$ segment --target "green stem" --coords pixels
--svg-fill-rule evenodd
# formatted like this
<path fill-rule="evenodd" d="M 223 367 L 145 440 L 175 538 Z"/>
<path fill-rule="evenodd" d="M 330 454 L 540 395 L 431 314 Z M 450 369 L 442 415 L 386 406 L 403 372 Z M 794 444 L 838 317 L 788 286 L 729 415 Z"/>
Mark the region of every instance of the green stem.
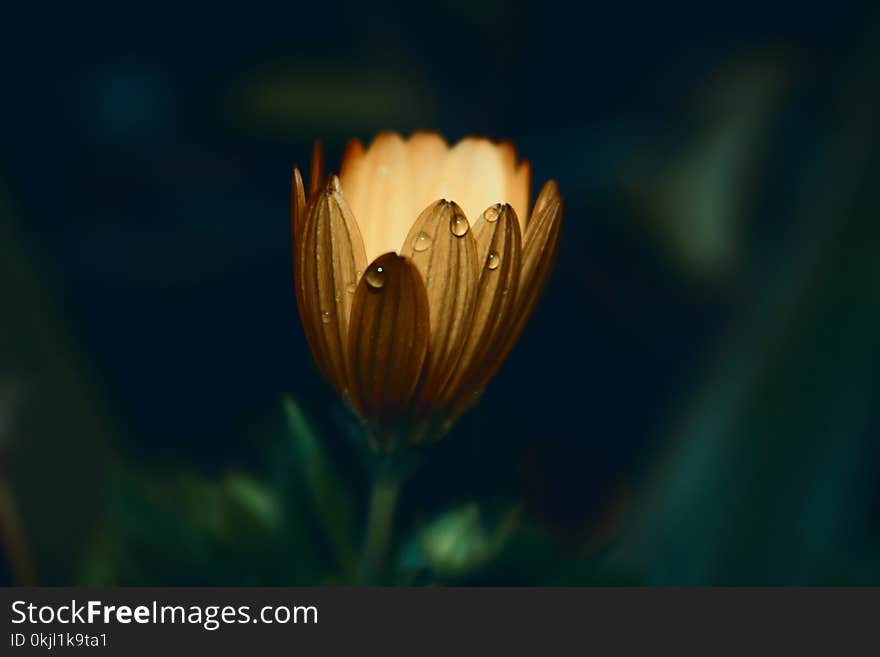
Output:
<path fill-rule="evenodd" d="M 382 582 L 385 570 L 385 564 L 389 547 L 394 514 L 400 485 L 399 479 L 395 477 L 383 477 L 374 480 L 371 492 L 359 581 L 360 585 L 376 585 Z"/>

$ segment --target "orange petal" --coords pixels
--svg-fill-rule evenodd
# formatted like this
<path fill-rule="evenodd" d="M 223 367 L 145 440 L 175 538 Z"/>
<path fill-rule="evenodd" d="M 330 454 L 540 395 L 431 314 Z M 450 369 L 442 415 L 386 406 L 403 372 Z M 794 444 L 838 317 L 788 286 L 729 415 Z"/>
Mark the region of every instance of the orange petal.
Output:
<path fill-rule="evenodd" d="M 434 198 L 448 198 L 455 201 L 461 206 L 468 217 L 477 217 L 489 205 L 500 202 L 507 202 L 514 205 L 518 213 L 525 216 L 526 208 L 514 204 L 523 202 L 523 193 L 514 187 L 523 181 L 516 182 L 515 153 L 510 143 L 497 145 L 485 139 L 473 138 L 465 138 L 456 144 L 449 152 L 439 176 Z"/>
<path fill-rule="evenodd" d="M 362 158 L 347 169 L 344 181 L 347 199 L 361 227 L 368 259 L 372 260 L 380 254 L 397 249 L 401 238 L 412 224 L 414 214 L 411 208 L 410 168 L 408 163 L 406 143 L 397 133 L 385 132 L 378 134 Z"/>
<path fill-rule="evenodd" d="M 412 226 L 400 250 L 401 254 L 410 258 L 422 276 L 428 297 L 431 340 L 419 393 L 420 402 L 426 407 L 439 398 L 441 391 L 453 372 L 466 338 L 472 314 L 479 273 L 476 243 L 464 213 L 455 203 L 441 199 L 425 209 Z"/>
<path fill-rule="evenodd" d="M 412 262 L 393 253 L 386 253 L 373 262 L 358 284 L 352 309 L 348 345 L 350 384 L 349 392 L 353 404 L 362 416 L 377 419 L 395 418 L 407 411 L 420 377 L 428 346 L 429 337 L 428 300 L 420 275 Z"/>
<path fill-rule="evenodd" d="M 416 132 L 407 140 L 409 184 L 412 190 L 411 200 L 415 205 L 415 209 L 410 212 L 410 220 L 443 194 L 436 194 L 437 182 L 441 174 L 442 166 L 449 154 L 449 146 L 440 134 L 429 132 Z"/>
<path fill-rule="evenodd" d="M 477 396 L 500 368 L 514 346 L 537 302 L 551 272 L 561 224 L 562 204 L 555 181 L 549 181 L 542 189 L 523 239 L 520 273 L 516 296 L 507 327 L 501 343 L 501 347 L 481 376 L 475 379 L 469 391 L 461 391 L 468 397 L 460 396 L 460 401 L 465 404 Z M 460 407 L 454 410 L 453 415 L 464 409 Z"/>
<path fill-rule="evenodd" d="M 305 221 L 306 211 L 306 202 L 303 181 L 299 169 L 295 168 L 292 176 L 291 193 L 291 233 L 294 244 L 298 244 L 300 240 L 302 229 Z"/>
<path fill-rule="evenodd" d="M 531 166 L 529 162 L 524 159 L 516 169 L 514 180 L 511 186 L 510 203 L 516 210 L 517 207 L 522 214 L 518 214 L 520 224 L 521 234 L 524 234 L 528 223 L 528 208 L 531 195 Z"/>
<path fill-rule="evenodd" d="M 299 290 L 302 296 L 301 319 L 314 356 L 321 369 L 340 392 L 347 388 L 345 352 L 348 341 L 348 328 L 355 286 L 366 263 L 365 251 L 358 226 L 343 197 L 338 179 L 333 175 L 325 189 L 313 199 L 303 231 L 302 244 L 298 254 L 301 283 Z"/>
<path fill-rule="evenodd" d="M 315 344 L 314 334 L 311 330 L 311 324 L 303 319 L 305 316 L 302 286 L 302 278 L 300 267 L 302 260 L 301 254 L 302 250 L 302 234 L 308 209 L 306 207 L 303 183 L 299 169 L 295 167 L 292 179 L 291 194 L 291 230 L 293 261 L 293 274 L 297 309 L 307 341 L 311 345 Z M 322 373 L 326 374 L 322 368 Z"/>
<path fill-rule="evenodd" d="M 495 370 L 495 361 L 499 358 L 504 338 L 512 316 L 521 267 L 521 246 L 520 223 L 513 208 L 508 204 L 491 206 L 472 225 L 478 252 L 478 262 L 482 264 L 472 320 L 456 370 L 446 387 L 445 399 L 449 400 L 463 393 L 467 394 L 482 384 L 488 373 Z"/>
<path fill-rule="evenodd" d="M 357 139 L 351 139 L 348 143 L 341 163 L 339 176 L 340 180 L 344 183 L 348 175 L 361 164 L 365 151 L 364 147 L 361 141 Z"/>
<path fill-rule="evenodd" d="M 320 190 L 324 183 L 324 163 L 323 148 L 321 142 L 316 140 L 313 147 L 309 185 L 309 196 L 310 198 Z"/>
<path fill-rule="evenodd" d="M 522 261 L 519 285 L 515 304 L 511 335 L 508 339 L 514 343 L 538 300 L 551 271 L 560 230 L 563 203 L 555 181 L 549 181 L 544 187 L 536 203 L 535 210 L 524 235 Z"/>
<path fill-rule="evenodd" d="M 539 194 L 532 212 L 529 223 L 534 220 L 539 214 L 543 214 L 546 210 L 547 206 L 559 200 L 558 186 L 555 180 L 549 180 L 544 185 Z"/>
<path fill-rule="evenodd" d="M 468 217 L 476 217 L 492 203 L 507 202 L 513 206 L 524 225 L 528 210 L 530 170 L 526 162 L 517 164 L 515 148 L 508 142 L 494 143 L 484 138 L 466 138 L 451 148 L 439 133 L 416 132 L 406 141 L 399 134 L 385 132 L 378 135 L 364 152 L 358 143 L 350 144 L 345 158 L 341 177 L 347 200 L 361 227 L 368 259 L 397 248 L 417 215 L 432 202 L 440 198 L 455 200 Z"/>

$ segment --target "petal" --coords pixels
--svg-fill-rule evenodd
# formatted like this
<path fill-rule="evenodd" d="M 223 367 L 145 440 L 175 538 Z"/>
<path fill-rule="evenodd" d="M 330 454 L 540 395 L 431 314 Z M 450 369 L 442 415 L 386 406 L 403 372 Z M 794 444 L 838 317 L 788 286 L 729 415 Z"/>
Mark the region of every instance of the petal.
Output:
<path fill-rule="evenodd" d="M 407 142 L 408 158 L 409 184 L 413 191 L 413 201 L 415 209 L 410 216 L 415 216 L 430 204 L 444 195 L 436 193 L 437 182 L 449 151 L 449 147 L 445 140 L 437 133 L 423 132 L 415 132 Z"/>
<path fill-rule="evenodd" d="M 399 134 L 386 132 L 377 136 L 361 159 L 349 167 L 343 180 L 346 191 L 346 197 L 361 227 L 368 259 L 372 260 L 380 254 L 397 249 L 401 238 L 409 228 L 414 216 L 411 206 L 412 189 L 409 183 L 409 169 L 406 144 Z"/>
<path fill-rule="evenodd" d="M 514 346 L 539 298 L 551 271 L 560 230 L 562 211 L 562 201 L 555 181 L 549 181 L 542 189 L 523 239 L 520 274 L 515 300 L 509 316 L 509 321 L 500 342 L 501 347 L 484 369 L 470 383 L 470 387 L 459 391 L 452 415 L 457 415 L 478 395 L 500 368 Z"/>
<path fill-rule="evenodd" d="M 306 213 L 306 202 L 303 181 L 299 169 L 295 168 L 292 178 L 291 191 L 291 233 L 294 244 L 298 244 L 300 240 Z"/>
<path fill-rule="evenodd" d="M 343 157 L 339 175 L 340 180 L 344 183 L 347 176 L 351 175 L 353 171 L 357 170 L 362 162 L 364 156 L 365 150 L 361 141 L 357 139 L 351 139 L 348 143 Z"/>
<path fill-rule="evenodd" d="M 489 205 L 500 202 L 508 202 L 512 200 L 508 195 L 514 171 L 510 149 L 506 150 L 485 139 L 477 138 L 465 138 L 452 148 L 446 160 L 437 185 L 434 190 L 434 198 L 448 198 L 458 202 L 468 217 L 477 217 Z"/>
<path fill-rule="evenodd" d="M 518 163 L 516 149 L 510 141 L 503 141 L 497 144 L 503 157 L 504 169 L 507 179 L 507 186 L 505 198 L 499 200 L 507 203 L 513 207 L 520 222 L 520 235 L 524 233 L 528 217 L 528 208 L 530 196 L 531 166 L 529 162 L 524 160 Z"/>
<path fill-rule="evenodd" d="M 320 190 L 324 183 L 324 165 L 323 148 L 320 141 L 315 141 L 313 148 L 312 159 L 311 163 L 309 195 L 310 198 Z"/>
<path fill-rule="evenodd" d="M 531 191 L 531 164 L 527 161 L 522 161 L 517 168 L 512 184 L 509 196 L 511 200 L 510 203 L 517 212 L 520 224 L 521 234 L 524 234 L 528 223 L 528 208 Z"/>
<path fill-rule="evenodd" d="M 306 338 L 310 346 L 314 344 L 314 337 L 311 331 L 311 324 L 305 321 L 304 298 L 300 267 L 302 260 L 302 233 L 307 213 L 303 183 L 299 169 L 295 167 L 292 179 L 291 194 L 291 228 L 294 284 L 297 309 Z"/>
<path fill-rule="evenodd" d="M 357 224 L 343 197 L 338 179 L 333 175 L 325 189 L 313 199 L 303 232 L 302 246 L 299 252 L 301 277 L 302 312 L 301 317 L 312 351 L 322 370 L 340 392 L 347 388 L 345 353 L 354 289 L 366 262 L 362 238 Z"/>
<path fill-rule="evenodd" d="M 428 298 L 431 339 L 419 395 L 422 406 L 427 406 L 437 399 L 453 371 L 464 344 L 470 324 L 479 274 L 476 243 L 463 211 L 454 203 L 442 199 L 424 210 L 413 225 L 400 250 L 401 254 L 410 258 L 423 278 Z"/>
<path fill-rule="evenodd" d="M 396 249 L 411 226 L 413 218 L 437 198 L 454 199 L 469 217 L 475 217 L 492 203 L 507 202 L 513 206 L 524 225 L 528 209 L 530 170 L 527 163 L 517 164 L 517 153 L 510 142 L 495 143 L 483 138 L 466 138 L 451 148 L 438 133 L 416 132 L 406 141 L 397 133 L 386 132 L 378 135 L 366 150 L 357 141 L 350 144 L 345 156 L 341 178 L 349 204 L 361 227 L 368 259 L 384 252 Z"/>
<path fill-rule="evenodd" d="M 358 284 L 352 309 L 348 345 L 350 383 L 349 394 L 356 409 L 364 417 L 380 419 L 394 418 L 407 411 L 420 377 L 428 346 L 429 337 L 428 302 L 425 289 L 420 275 L 412 262 L 393 253 L 385 253 L 372 263 Z"/>
<path fill-rule="evenodd" d="M 536 203 L 536 207 L 525 233 L 523 243 L 522 266 L 511 328 L 511 334 L 508 338 L 511 347 L 522 330 L 536 303 L 551 272 L 560 230 L 563 204 L 555 181 L 549 181 L 544 187 Z"/>
<path fill-rule="evenodd" d="M 464 391 L 471 391 L 479 386 L 488 373 L 495 370 L 495 361 L 499 358 L 505 334 L 512 315 L 521 266 L 521 244 L 520 223 L 513 208 L 509 205 L 495 205 L 487 209 L 474 224 L 473 229 L 478 251 L 478 261 L 482 266 L 471 324 L 456 370 L 446 387 L 445 399 L 449 400 Z"/>
<path fill-rule="evenodd" d="M 555 181 L 548 181 L 542 190 L 524 236 L 522 252 L 522 262 L 517 293 L 508 333 L 500 362 L 496 365 L 496 371 L 516 342 L 536 304 L 551 272 L 560 231 L 563 204 Z M 490 377 L 496 372 L 492 371 Z"/>
<path fill-rule="evenodd" d="M 539 214 L 543 214 L 546 210 L 547 206 L 559 200 L 558 186 L 555 180 L 548 180 L 541 190 L 535 203 L 529 223 L 534 220 Z"/>

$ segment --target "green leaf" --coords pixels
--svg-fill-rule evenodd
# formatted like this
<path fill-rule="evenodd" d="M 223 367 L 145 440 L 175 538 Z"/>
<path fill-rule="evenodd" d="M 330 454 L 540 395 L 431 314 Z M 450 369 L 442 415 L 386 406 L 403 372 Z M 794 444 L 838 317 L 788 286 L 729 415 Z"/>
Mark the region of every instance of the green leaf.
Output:
<path fill-rule="evenodd" d="M 403 567 L 411 571 L 426 567 L 442 579 L 459 579 L 467 576 L 485 566 L 502 550 L 516 527 L 520 515 L 518 508 L 510 509 L 496 517 L 486 518 L 477 502 L 471 502 L 464 505 L 450 509 L 422 528 L 403 551 Z"/>
<path fill-rule="evenodd" d="M 327 536 L 342 571 L 349 578 L 354 576 L 357 561 L 355 520 L 354 507 L 350 490 L 342 481 L 333 463 L 326 454 L 321 441 L 298 404 L 288 397 L 283 400 L 284 410 L 296 462 L 301 469 L 317 517 Z"/>

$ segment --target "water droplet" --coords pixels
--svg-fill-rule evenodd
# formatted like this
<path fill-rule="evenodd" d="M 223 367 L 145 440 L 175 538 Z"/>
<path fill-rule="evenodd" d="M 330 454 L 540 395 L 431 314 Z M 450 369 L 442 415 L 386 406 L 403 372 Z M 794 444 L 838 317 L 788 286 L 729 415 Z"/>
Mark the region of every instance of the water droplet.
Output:
<path fill-rule="evenodd" d="M 490 252 L 487 257 L 486 263 L 486 267 L 491 270 L 497 269 L 500 264 L 500 258 L 496 252 Z"/>
<path fill-rule="evenodd" d="M 326 324 L 331 322 L 331 312 L 328 310 L 324 310 L 321 315 L 321 321 Z"/>
<path fill-rule="evenodd" d="M 450 231 L 457 237 L 463 237 L 469 231 L 469 225 L 466 218 L 457 214 L 450 219 Z"/>
<path fill-rule="evenodd" d="M 489 208 L 484 212 L 485 220 L 490 223 L 494 223 L 498 219 L 499 215 L 499 210 L 497 206 L 493 206 Z"/>
<path fill-rule="evenodd" d="M 353 294 L 356 290 L 357 286 L 357 282 L 351 282 L 346 286 L 346 290 L 349 294 Z"/>
<path fill-rule="evenodd" d="M 381 266 L 376 266 L 367 271 L 365 278 L 369 286 L 374 289 L 381 289 L 385 283 L 385 272 Z"/>
<path fill-rule="evenodd" d="M 413 247 L 414 251 L 419 252 L 423 252 L 430 248 L 432 241 L 431 237 L 427 234 L 421 231 L 415 238 L 413 242 Z"/>

